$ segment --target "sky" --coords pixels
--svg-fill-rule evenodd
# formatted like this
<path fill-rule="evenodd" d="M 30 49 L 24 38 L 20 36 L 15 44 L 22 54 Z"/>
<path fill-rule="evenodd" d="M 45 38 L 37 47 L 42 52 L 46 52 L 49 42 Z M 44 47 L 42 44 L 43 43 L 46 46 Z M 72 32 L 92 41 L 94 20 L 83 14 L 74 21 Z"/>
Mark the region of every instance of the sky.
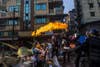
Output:
<path fill-rule="evenodd" d="M 68 11 L 72 10 L 74 7 L 74 0 L 63 0 L 65 9 L 64 8 L 64 13 L 68 13 Z"/>

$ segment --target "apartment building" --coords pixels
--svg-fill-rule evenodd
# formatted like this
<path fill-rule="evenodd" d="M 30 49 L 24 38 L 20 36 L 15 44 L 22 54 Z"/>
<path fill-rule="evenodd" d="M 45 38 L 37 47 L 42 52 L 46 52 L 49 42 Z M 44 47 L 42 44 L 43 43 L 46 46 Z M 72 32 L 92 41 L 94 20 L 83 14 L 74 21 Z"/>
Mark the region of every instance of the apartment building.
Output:
<path fill-rule="evenodd" d="M 21 6 L 21 14 L 22 18 L 21 16 L 21 22 L 23 22 L 22 26 L 25 28 L 22 28 L 26 30 L 28 27 L 30 30 L 31 27 L 31 30 L 38 28 L 37 24 L 38 25 L 39 25 L 47 23 L 51 21 L 57 21 L 55 20 L 59 21 L 63 21 L 63 19 L 65 15 L 63 13 L 64 8 L 63 4 L 63 0 L 33 0 L 35 1 L 31 0 L 22 0 L 21 3 L 22 3 Z M 32 27 L 35 26 L 34 28 Z M 29 27 L 30 25 L 30 28 Z"/>
<path fill-rule="evenodd" d="M 0 41 L 9 40 L 18 40 L 33 39 L 33 37 L 31 35 L 32 31 L 33 31 L 40 27 L 41 26 L 50 22 L 59 21 L 63 22 L 64 17 L 68 16 L 67 15 L 63 13 L 64 9 L 63 2 L 63 0 L 5 0 L 6 1 L 5 4 L 5 10 L 1 10 L 0 15 Z M 2 3 L 1 1 L 5 1 L 4 0 L 0 0 L 0 1 L 0 3 Z"/>
<path fill-rule="evenodd" d="M 77 19 L 78 23 L 85 25 L 85 28 L 89 29 L 87 30 L 92 29 L 96 29 L 100 30 L 100 0 L 74 0 L 75 4 L 75 7 L 77 11 L 77 16 L 78 18 Z"/>
<path fill-rule="evenodd" d="M 68 12 L 70 18 L 69 23 L 69 27 L 70 31 L 77 32 L 78 30 L 77 31 L 78 23 L 76 20 L 77 16 L 77 13 L 75 9 L 72 9 L 72 10 Z"/>

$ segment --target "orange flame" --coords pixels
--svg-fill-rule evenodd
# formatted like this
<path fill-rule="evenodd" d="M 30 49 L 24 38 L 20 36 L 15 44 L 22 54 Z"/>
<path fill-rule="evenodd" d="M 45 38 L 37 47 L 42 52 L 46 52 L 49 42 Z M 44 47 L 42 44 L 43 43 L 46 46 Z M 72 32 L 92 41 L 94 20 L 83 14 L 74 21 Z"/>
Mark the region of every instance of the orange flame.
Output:
<path fill-rule="evenodd" d="M 59 22 L 53 22 L 55 23 L 50 22 L 50 23 L 42 27 L 41 27 L 37 30 L 32 32 L 32 36 L 37 36 L 41 35 L 41 33 L 54 30 L 61 29 L 67 29 L 68 28 L 68 24 Z"/>

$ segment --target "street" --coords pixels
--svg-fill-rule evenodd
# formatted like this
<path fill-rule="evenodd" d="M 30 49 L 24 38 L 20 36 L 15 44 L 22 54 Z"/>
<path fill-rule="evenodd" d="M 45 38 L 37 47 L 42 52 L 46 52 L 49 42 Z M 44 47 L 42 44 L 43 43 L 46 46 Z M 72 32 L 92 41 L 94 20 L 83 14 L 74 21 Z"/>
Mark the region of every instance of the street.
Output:
<path fill-rule="evenodd" d="M 100 67 L 100 0 L 0 0 L 0 67 Z"/>

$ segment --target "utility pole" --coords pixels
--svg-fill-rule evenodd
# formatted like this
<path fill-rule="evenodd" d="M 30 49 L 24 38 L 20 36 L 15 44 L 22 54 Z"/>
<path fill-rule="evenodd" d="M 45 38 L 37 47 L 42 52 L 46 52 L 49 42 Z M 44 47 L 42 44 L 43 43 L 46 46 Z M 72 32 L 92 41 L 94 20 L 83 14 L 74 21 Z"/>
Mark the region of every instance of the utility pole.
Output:
<path fill-rule="evenodd" d="M 13 16 L 12 20 L 13 18 L 12 30 L 12 40 L 14 43 L 14 38 L 15 32 L 14 32 L 15 20 L 15 8 L 13 8 Z"/>

